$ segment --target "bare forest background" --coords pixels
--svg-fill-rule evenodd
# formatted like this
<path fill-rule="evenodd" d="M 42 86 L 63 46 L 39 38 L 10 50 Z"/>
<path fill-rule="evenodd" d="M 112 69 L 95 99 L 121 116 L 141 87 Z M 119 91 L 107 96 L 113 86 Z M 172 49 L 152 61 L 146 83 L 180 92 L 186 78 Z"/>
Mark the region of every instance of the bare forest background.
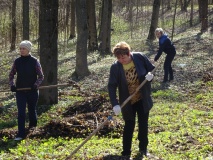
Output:
<path fill-rule="evenodd" d="M 33 44 L 32 54 L 39 58 L 44 71 L 45 79 L 42 85 L 53 85 L 58 83 L 58 55 L 68 51 L 75 46 L 76 57 L 75 72 L 71 75 L 75 80 L 80 79 L 90 74 L 87 62 L 87 56 L 89 52 L 96 52 L 101 56 L 109 55 L 111 52 L 111 45 L 116 44 L 110 36 L 115 32 L 122 34 L 126 34 L 127 39 L 136 39 L 143 43 L 147 43 L 151 44 L 155 38 L 154 31 L 156 27 L 162 27 L 172 38 L 190 27 L 200 24 L 200 35 L 213 27 L 213 18 L 209 16 L 213 14 L 213 8 L 207 7 L 213 4 L 213 0 L 103 0 L 39 0 L 0 0 L 0 46 L 1 48 L 0 55 L 6 57 L 3 62 L 0 58 L 0 69 L 1 75 L 6 77 L 8 72 L 4 72 L 6 66 L 12 65 L 12 59 L 18 55 L 18 44 L 23 40 L 29 39 Z M 58 90 L 56 88 L 41 91 L 40 95 L 42 104 L 56 104 L 58 101 Z M 8 79 L 1 78 L 1 89 L 4 89 Z M 128 25 L 127 27 L 122 25 L 120 19 L 123 19 Z M 167 20 L 173 16 L 173 21 Z M 70 42 L 75 42 L 76 45 L 71 45 Z"/>

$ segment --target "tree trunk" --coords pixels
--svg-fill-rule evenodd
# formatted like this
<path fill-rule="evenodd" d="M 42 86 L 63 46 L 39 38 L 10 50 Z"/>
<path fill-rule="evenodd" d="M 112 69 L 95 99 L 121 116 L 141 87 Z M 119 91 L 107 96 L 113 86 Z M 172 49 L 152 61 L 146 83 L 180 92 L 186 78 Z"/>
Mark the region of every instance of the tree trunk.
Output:
<path fill-rule="evenodd" d="M 89 33 L 88 40 L 89 38 L 88 46 L 88 50 L 90 51 L 94 51 L 98 49 L 97 34 L 96 21 L 95 6 L 95 0 L 87 0 L 87 9 L 88 17 L 87 15 L 88 19 L 88 25 Z"/>
<path fill-rule="evenodd" d="M 174 15 L 173 16 L 173 20 L 172 33 L 171 40 L 173 40 L 173 36 L 175 23 L 176 14 L 177 6 L 177 0 L 176 0 L 175 7 Z"/>
<path fill-rule="evenodd" d="M 183 10 L 183 1 L 181 0 L 179 0 L 181 9 L 182 12 Z"/>
<path fill-rule="evenodd" d="M 88 69 L 87 58 L 87 41 L 88 35 L 87 20 L 86 1 L 87 0 L 76 0 L 76 7 L 77 31 L 77 37 L 76 56 L 76 64 L 75 71 L 72 76 L 73 77 L 78 79 L 82 79 L 84 77 L 89 75 L 90 73 Z"/>
<path fill-rule="evenodd" d="M 98 4 L 98 19 L 97 17 L 98 25 L 98 31 L 99 29 L 98 39 L 100 42 L 102 35 L 101 36 L 102 33 L 102 28 L 101 30 L 102 22 L 102 11 L 103 7 L 102 9 L 103 3 L 103 1 L 99 1 Z"/>
<path fill-rule="evenodd" d="M 202 20 L 202 16 L 203 18 L 202 13 L 202 0 L 198 0 L 198 4 L 199 18 L 199 22 L 203 21 Z"/>
<path fill-rule="evenodd" d="M 112 9 L 112 0 L 106 0 L 108 1 L 103 1 L 102 4 L 102 10 L 101 23 L 100 44 L 99 48 L 101 53 L 101 55 L 105 55 L 111 53 L 111 48 L 110 44 L 111 38 L 111 25 Z"/>
<path fill-rule="evenodd" d="M 11 44 L 10 51 L 11 51 L 15 50 L 16 36 L 16 0 L 12 0 L 12 11 L 11 20 L 12 18 L 11 23 L 11 34 L 12 32 L 11 37 Z"/>
<path fill-rule="evenodd" d="M 23 4 L 23 12 L 22 10 L 23 16 L 23 40 L 29 40 L 29 0 L 22 0 Z"/>
<path fill-rule="evenodd" d="M 146 39 L 153 41 L 151 40 L 155 40 L 156 36 L 155 38 L 155 29 L 157 28 L 159 15 L 160 5 L 160 1 L 158 0 L 154 0 L 153 6 L 153 10 L 152 15 L 151 23 L 149 31 L 148 38 Z"/>
<path fill-rule="evenodd" d="M 168 0 L 166 1 L 167 9 L 167 10 L 171 10 L 171 4 L 170 0 Z"/>
<path fill-rule="evenodd" d="M 193 0 L 191 0 L 191 6 L 190 19 L 190 27 L 194 26 L 193 25 L 193 10 L 194 12 L 193 5 Z"/>
<path fill-rule="evenodd" d="M 191 0 L 186 1 L 188 0 L 180 0 L 181 11 L 186 12 L 187 12 L 187 8 Z"/>
<path fill-rule="evenodd" d="M 70 34 L 69 39 L 73 39 L 75 36 L 75 15 L 76 17 L 75 12 L 75 0 L 71 0 L 71 24 L 70 28 L 71 26 L 70 30 Z"/>
<path fill-rule="evenodd" d="M 44 77 L 43 85 L 56 85 L 57 83 L 58 66 L 57 68 L 58 61 L 58 49 L 57 45 L 58 35 L 58 0 L 40 0 L 40 6 L 39 23 L 39 27 L 40 57 L 41 65 L 43 69 L 45 79 Z M 58 89 L 56 88 L 53 88 L 49 89 L 41 90 L 40 93 L 39 103 L 47 105 L 56 104 L 58 103 Z"/>
<path fill-rule="evenodd" d="M 208 0 L 198 0 L 199 6 L 199 10 L 200 16 L 199 16 L 201 19 L 201 32 L 203 32 L 207 30 L 208 28 Z"/>
<path fill-rule="evenodd" d="M 133 38 L 133 5 L 134 5 L 132 1 L 128 1 L 128 20 L 130 24 L 130 29 L 131 33 L 130 31 L 131 35 L 131 38 Z"/>

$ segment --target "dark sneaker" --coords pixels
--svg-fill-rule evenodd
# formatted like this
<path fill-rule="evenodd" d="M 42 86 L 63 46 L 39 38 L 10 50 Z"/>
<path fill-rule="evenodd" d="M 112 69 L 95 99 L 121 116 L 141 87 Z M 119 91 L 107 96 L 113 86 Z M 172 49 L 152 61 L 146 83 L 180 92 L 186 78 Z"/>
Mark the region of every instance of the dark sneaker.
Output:
<path fill-rule="evenodd" d="M 121 154 L 122 156 L 122 160 L 132 160 L 130 154 L 131 156 L 131 151 L 126 152 L 128 151 L 122 151 Z"/>
<path fill-rule="evenodd" d="M 139 151 L 140 153 L 141 154 L 147 157 L 151 154 L 147 152 L 149 151 L 145 150 L 141 150 Z"/>
<path fill-rule="evenodd" d="M 130 155 L 126 156 L 121 156 L 122 160 L 133 160 Z"/>
<path fill-rule="evenodd" d="M 163 80 L 162 83 L 166 83 L 170 81 L 167 80 Z"/>
<path fill-rule="evenodd" d="M 138 152 L 138 153 L 135 158 L 138 159 L 143 159 L 144 157 L 143 153 L 142 152 Z"/>
<path fill-rule="evenodd" d="M 171 78 L 170 77 L 169 82 L 171 82 L 175 79 L 173 78 Z"/>

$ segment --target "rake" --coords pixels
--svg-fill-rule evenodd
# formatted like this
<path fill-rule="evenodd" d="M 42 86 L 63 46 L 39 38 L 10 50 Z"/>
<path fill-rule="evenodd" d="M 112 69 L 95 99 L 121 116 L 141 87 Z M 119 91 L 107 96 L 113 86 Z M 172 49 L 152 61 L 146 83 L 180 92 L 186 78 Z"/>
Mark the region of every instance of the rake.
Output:
<path fill-rule="evenodd" d="M 79 88 L 79 87 L 76 82 L 69 80 L 68 83 L 59 84 L 53 85 L 41 86 L 37 89 L 46 89 L 60 87 L 64 86 L 68 86 L 72 85 Z M 20 91 L 24 91 L 31 90 L 31 88 L 18 88 L 15 90 Z M 10 92 L 10 90 L 1 90 L 0 92 Z"/>

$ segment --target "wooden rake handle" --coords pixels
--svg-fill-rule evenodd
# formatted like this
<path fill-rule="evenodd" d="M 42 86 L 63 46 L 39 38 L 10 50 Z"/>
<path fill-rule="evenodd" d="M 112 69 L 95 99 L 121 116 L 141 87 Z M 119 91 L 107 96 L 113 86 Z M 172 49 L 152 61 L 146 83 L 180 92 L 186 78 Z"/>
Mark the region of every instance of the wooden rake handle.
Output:
<path fill-rule="evenodd" d="M 58 84 L 54 85 L 42 86 L 41 86 L 37 89 L 44 89 L 53 88 L 65 86 L 71 86 L 71 85 L 79 89 L 80 89 L 80 88 L 76 82 L 71 80 L 69 80 L 68 83 Z M 15 90 L 20 91 L 31 90 L 31 88 L 18 88 Z M 0 92 L 10 92 L 10 90 L 3 90 L 1 91 Z"/>
<path fill-rule="evenodd" d="M 37 89 L 43 89 L 54 88 L 64 86 L 68 86 L 71 84 L 67 83 L 63 83 L 65 84 L 50 85 L 46 86 L 41 86 Z M 31 88 L 17 88 L 17 92 L 18 91 L 31 90 Z"/>

